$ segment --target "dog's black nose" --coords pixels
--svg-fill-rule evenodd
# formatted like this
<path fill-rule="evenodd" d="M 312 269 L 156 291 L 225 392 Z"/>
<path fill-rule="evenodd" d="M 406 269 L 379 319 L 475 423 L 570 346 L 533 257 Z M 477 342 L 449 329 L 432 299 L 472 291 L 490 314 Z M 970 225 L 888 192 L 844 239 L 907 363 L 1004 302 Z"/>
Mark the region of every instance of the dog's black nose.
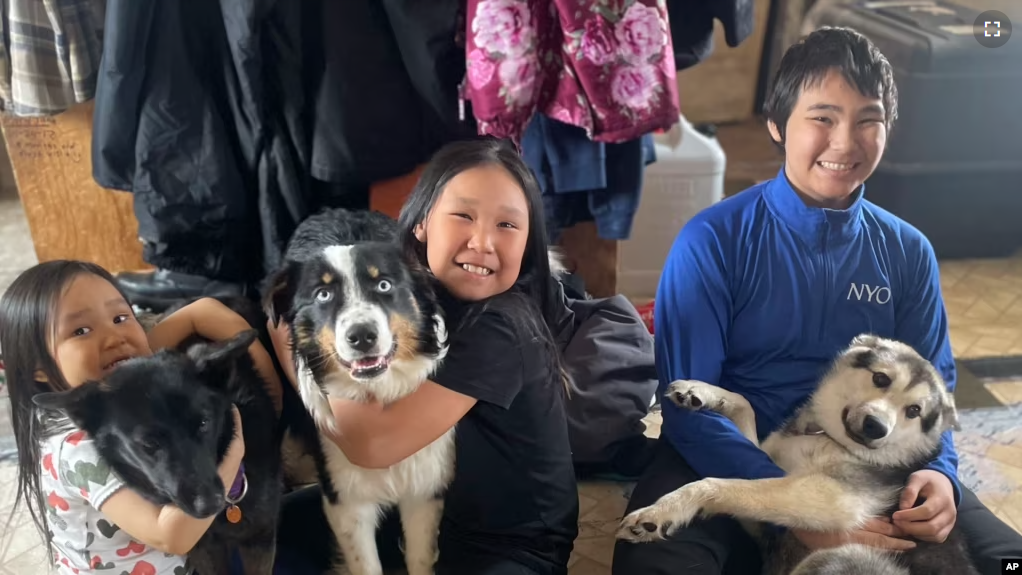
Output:
<path fill-rule="evenodd" d="M 377 341 L 378 335 L 374 327 L 369 324 L 358 324 L 348 329 L 345 337 L 348 344 L 355 350 L 365 353 L 370 351 L 375 345 Z"/>
<path fill-rule="evenodd" d="M 222 494 L 215 492 L 211 494 L 201 495 L 196 495 L 193 500 L 193 507 L 194 511 L 198 517 L 207 517 L 216 514 L 224 508 L 225 500 Z"/>
<path fill-rule="evenodd" d="M 871 415 L 867 415 L 863 422 L 862 432 L 865 437 L 871 440 L 876 440 L 885 437 L 888 431 L 885 425 L 877 418 Z"/>

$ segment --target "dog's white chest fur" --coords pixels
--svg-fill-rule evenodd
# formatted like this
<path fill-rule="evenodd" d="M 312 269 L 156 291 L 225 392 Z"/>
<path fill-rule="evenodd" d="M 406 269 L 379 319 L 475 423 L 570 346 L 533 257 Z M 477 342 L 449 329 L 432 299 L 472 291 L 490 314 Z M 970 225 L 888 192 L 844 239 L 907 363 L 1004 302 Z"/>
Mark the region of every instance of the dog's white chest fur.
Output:
<path fill-rule="evenodd" d="M 327 472 L 338 496 L 336 505 L 324 499 L 324 511 L 340 546 L 347 568 L 352 575 L 383 575 L 374 538 L 381 511 L 394 506 L 398 507 L 405 537 L 405 557 L 409 575 L 432 575 L 436 556 L 436 543 L 443 506 L 443 492 L 453 477 L 455 453 L 455 429 L 451 428 L 437 439 L 403 460 L 383 469 L 369 469 L 353 464 L 332 440 L 324 435 L 322 443 Z M 372 391 L 341 376 L 328 379 L 321 390 L 303 360 L 298 358 L 299 388 L 304 402 L 320 428 L 338 431 L 324 388 L 331 396 L 360 401 L 366 401 L 371 394 L 384 403 L 390 403 L 413 392 L 435 368 L 436 362 L 423 359 L 393 365 L 383 379 L 376 381 Z"/>
<path fill-rule="evenodd" d="M 774 433 L 764 441 L 762 448 L 778 466 L 788 473 L 806 473 L 824 465 L 828 465 L 847 459 L 841 447 L 824 435 L 809 435 L 787 436 L 780 433 Z"/>
<path fill-rule="evenodd" d="M 342 499 L 389 504 L 396 504 L 404 498 L 431 498 L 440 496 L 453 475 L 454 445 L 455 432 L 453 428 L 439 438 L 414 454 L 390 467 L 383 469 L 368 469 L 352 464 L 333 441 L 324 441 L 324 453 L 331 478 Z"/>
<path fill-rule="evenodd" d="M 439 495 L 452 478 L 453 471 L 455 431 L 453 427 L 436 440 L 403 460 L 385 469 L 372 469 L 361 467 L 352 463 L 333 441 L 324 441 L 324 454 L 327 459 L 327 466 L 336 489 L 346 499 L 393 505 L 406 498 L 432 498 Z M 425 378 L 433 366 L 432 362 L 424 359 L 411 362 L 407 365 L 396 365 L 384 377 L 388 381 L 380 382 L 379 389 L 389 391 L 388 395 L 376 398 L 381 402 L 390 403 L 413 392 Z M 354 385 L 342 378 L 326 382 L 325 388 L 330 395 L 363 402 L 368 399 L 365 388 Z"/>

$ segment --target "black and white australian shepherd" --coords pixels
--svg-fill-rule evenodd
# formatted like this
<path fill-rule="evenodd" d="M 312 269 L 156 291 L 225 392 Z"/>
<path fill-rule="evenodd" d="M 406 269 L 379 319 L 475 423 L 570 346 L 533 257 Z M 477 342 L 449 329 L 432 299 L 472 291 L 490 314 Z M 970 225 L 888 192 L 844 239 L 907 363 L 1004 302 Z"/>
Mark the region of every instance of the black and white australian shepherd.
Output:
<path fill-rule="evenodd" d="M 263 302 L 272 321 L 285 320 L 291 327 L 291 341 L 299 391 L 302 400 L 321 431 L 334 431 L 336 426 L 327 398 L 331 396 L 359 401 L 374 398 L 387 404 L 414 392 L 433 372 L 447 352 L 447 329 L 424 266 L 405 257 L 396 240 L 396 222 L 383 214 L 335 209 L 316 214 L 301 223 L 290 241 L 281 268 L 268 279 Z M 324 509 L 352 575 L 377 575 L 382 573 L 375 541 L 377 522 L 383 508 L 397 505 L 405 528 L 404 552 L 409 575 L 431 575 L 436 557 L 436 542 L 443 505 L 442 496 L 454 473 L 454 433 L 452 429 L 418 452 L 387 469 L 369 469 L 354 465 L 334 443 L 325 437 L 321 442 L 325 458 Z"/>

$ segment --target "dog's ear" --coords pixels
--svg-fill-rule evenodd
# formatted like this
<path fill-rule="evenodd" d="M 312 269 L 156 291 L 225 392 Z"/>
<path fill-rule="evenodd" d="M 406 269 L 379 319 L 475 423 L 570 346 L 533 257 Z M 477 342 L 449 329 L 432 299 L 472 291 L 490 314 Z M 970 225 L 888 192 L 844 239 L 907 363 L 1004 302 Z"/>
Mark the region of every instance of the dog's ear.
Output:
<path fill-rule="evenodd" d="M 946 402 L 943 408 L 942 418 L 945 429 L 950 429 L 956 431 L 956 432 L 961 431 L 961 427 L 955 401 L 953 395 L 947 393 Z"/>
<path fill-rule="evenodd" d="M 281 317 L 287 315 L 291 310 L 291 306 L 297 283 L 297 266 L 292 263 L 287 263 L 268 277 L 264 285 L 262 304 L 266 315 L 274 327 L 278 326 Z"/>
<path fill-rule="evenodd" d="M 405 266 L 408 272 L 417 294 L 429 300 L 428 302 L 431 306 L 436 304 L 435 291 L 435 278 L 432 273 L 413 253 L 398 249 L 398 256 Z M 425 313 L 431 310 L 424 310 Z"/>
<path fill-rule="evenodd" d="M 79 428 L 88 432 L 92 431 L 104 417 L 105 406 L 103 402 L 101 384 L 96 381 L 88 381 L 77 387 L 62 392 L 45 392 L 36 394 L 31 398 L 34 404 L 43 409 L 61 412 L 65 415 Z"/>
<path fill-rule="evenodd" d="M 241 332 L 232 338 L 221 342 L 201 343 L 192 346 L 187 353 L 195 364 L 200 373 L 207 375 L 210 382 L 214 385 L 228 391 L 234 380 L 234 373 L 238 359 L 248 352 L 248 348 L 257 340 L 258 332 L 252 328 Z"/>
<path fill-rule="evenodd" d="M 872 348 L 876 347 L 880 340 L 875 335 L 867 333 L 863 333 L 854 337 L 849 347 L 865 347 Z"/>
<path fill-rule="evenodd" d="M 424 317 L 431 318 L 434 338 L 429 342 L 424 344 L 423 351 L 434 356 L 438 359 L 444 358 L 448 350 L 449 341 L 448 332 L 443 310 L 436 297 L 436 291 L 437 281 L 430 270 L 411 253 L 402 250 L 401 258 L 407 268 L 415 288 L 414 291 L 418 307 Z"/>
<path fill-rule="evenodd" d="M 569 273 L 565 261 L 565 257 L 559 248 L 551 246 L 548 251 L 548 256 L 549 266 L 552 277 L 559 279 Z"/>

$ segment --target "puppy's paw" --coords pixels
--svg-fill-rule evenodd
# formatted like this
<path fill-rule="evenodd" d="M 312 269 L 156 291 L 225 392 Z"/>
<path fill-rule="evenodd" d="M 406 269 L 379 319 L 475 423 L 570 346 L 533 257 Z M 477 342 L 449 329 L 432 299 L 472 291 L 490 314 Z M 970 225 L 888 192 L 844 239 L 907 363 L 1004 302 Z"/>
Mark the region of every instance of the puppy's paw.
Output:
<path fill-rule="evenodd" d="M 616 535 L 617 538 L 634 543 L 650 542 L 664 539 L 674 532 L 675 527 L 670 521 L 666 521 L 661 518 L 656 504 L 637 510 L 626 516 L 622 520 Z"/>
<path fill-rule="evenodd" d="M 693 411 L 697 410 L 706 409 L 717 411 L 723 408 L 725 403 L 721 389 L 701 381 L 691 380 L 679 380 L 672 383 L 668 388 L 666 394 L 669 399 L 680 407 Z"/>
<path fill-rule="evenodd" d="M 691 484 L 664 496 L 652 505 L 635 511 L 624 517 L 616 534 L 617 538 L 633 542 L 647 542 L 665 539 L 674 533 L 677 529 L 688 525 L 701 511 L 699 489 L 690 489 Z"/>

